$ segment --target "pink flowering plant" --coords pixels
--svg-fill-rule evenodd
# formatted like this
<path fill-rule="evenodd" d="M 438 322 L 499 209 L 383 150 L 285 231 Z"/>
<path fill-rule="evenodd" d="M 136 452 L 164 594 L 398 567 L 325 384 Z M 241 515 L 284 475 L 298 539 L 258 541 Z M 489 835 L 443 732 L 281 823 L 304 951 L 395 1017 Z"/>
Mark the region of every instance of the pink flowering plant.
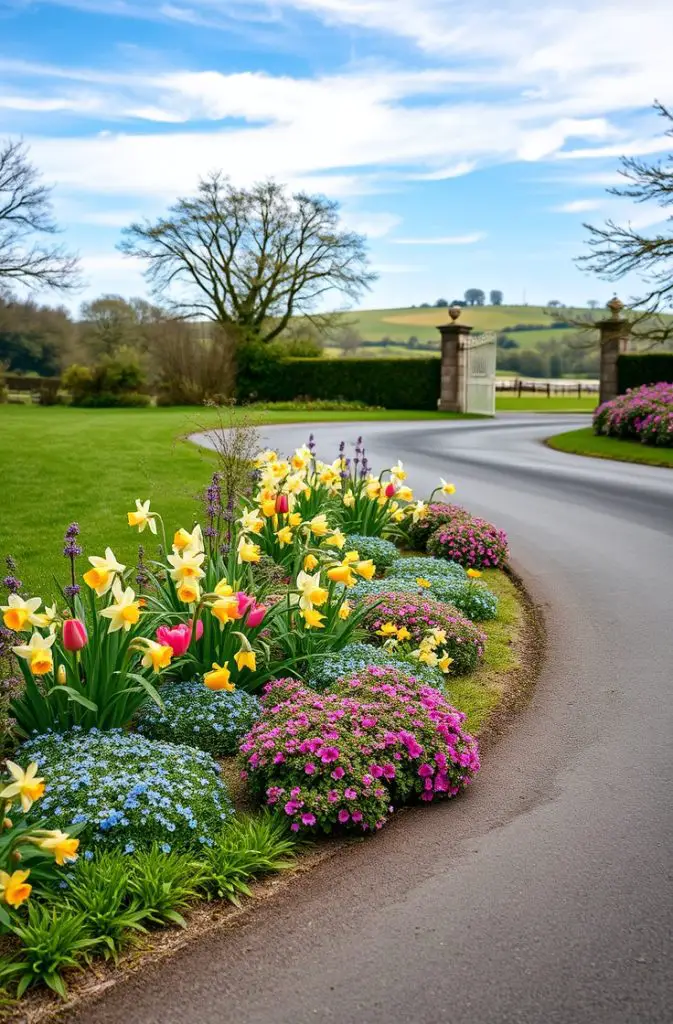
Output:
<path fill-rule="evenodd" d="M 291 679 L 282 679 L 266 684 L 262 716 L 241 743 L 242 773 L 256 798 L 290 819 L 292 831 L 329 832 L 339 828 L 365 831 L 381 828 L 395 808 L 419 799 L 425 802 L 456 795 L 469 783 L 480 766 L 477 741 L 463 730 L 464 715 L 453 708 L 438 690 L 419 685 L 395 670 L 372 666 L 340 682 L 339 692 L 319 695 Z"/>
<path fill-rule="evenodd" d="M 507 536 L 505 532 L 483 519 L 470 516 L 443 524 L 432 534 L 427 543 L 427 550 L 429 554 L 456 562 L 469 569 L 498 568 L 507 562 L 509 557 L 509 549 Z"/>
<path fill-rule="evenodd" d="M 428 598 L 422 594 L 388 592 L 364 598 L 363 604 L 367 609 L 363 622 L 370 641 L 434 667 L 438 665 L 445 672 L 458 675 L 474 671 L 485 651 L 486 635 L 475 624 L 460 614 L 453 605 Z"/>
<path fill-rule="evenodd" d="M 663 447 L 673 447 L 673 383 L 664 382 L 632 389 L 614 399 L 600 405 L 594 412 L 593 423 L 595 433 L 620 439 L 639 440 L 645 444 Z"/>
<path fill-rule="evenodd" d="M 422 515 L 418 517 L 416 521 L 410 520 L 407 526 L 409 546 L 422 552 L 426 549 L 428 539 L 440 525 L 470 516 L 463 506 L 441 502 L 432 502 L 426 506 Z"/>

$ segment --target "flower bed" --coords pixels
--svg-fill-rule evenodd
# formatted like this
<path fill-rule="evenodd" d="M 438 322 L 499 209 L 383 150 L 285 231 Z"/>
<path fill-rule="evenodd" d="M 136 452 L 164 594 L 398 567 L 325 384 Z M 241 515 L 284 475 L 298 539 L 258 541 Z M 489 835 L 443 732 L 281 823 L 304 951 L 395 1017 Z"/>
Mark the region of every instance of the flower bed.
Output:
<path fill-rule="evenodd" d="M 366 536 L 353 534 L 347 536 L 345 549 L 356 549 L 362 559 L 369 559 L 374 562 L 379 572 L 388 569 L 398 557 L 397 547 L 391 541 L 378 537 Z"/>
<path fill-rule="evenodd" d="M 344 680 L 338 693 L 319 696 L 292 680 L 280 680 L 266 685 L 263 716 L 241 745 L 244 772 L 256 797 L 287 815 L 293 830 L 330 832 L 337 828 L 380 829 L 396 806 L 418 799 L 428 802 L 441 797 L 454 796 L 469 783 L 480 765 L 476 741 L 461 729 L 463 718 L 435 688 L 411 686 L 406 676 L 374 666 Z"/>
<path fill-rule="evenodd" d="M 623 395 L 604 403 L 597 408 L 594 414 L 593 423 L 595 433 L 620 439 L 639 440 L 644 444 L 662 447 L 673 447 L 673 383 L 660 383 L 655 385 L 648 385 L 629 390 Z"/>
<path fill-rule="evenodd" d="M 249 729 L 259 715 L 260 705 L 258 698 L 242 690 L 215 692 L 205 688 L 201 679 L 163 686 L 160 693 L 163 708 L 152 701 L 147 701 L 141 708 L 136 719 L 136 727 L 139 733 L 151 739 L 164 740 L 171 743 L 186 744 L 217 756 L 232 755 L 236 753 L 240 739 Z"/>
<path fill-rule="evenodd" d="M 481 518 L 469 517 L 442 524 L 429 538 L 427 544 L 428 553 L 459 563 L 469 569 L 496 568 L 505 565 L 510 555 L 506 533 Z"/>
<path fill-rule="evenodd" d="M 400 652 L 374 646 L 366 643 L 355 642 L 350 644 L 341 651 L 315 664 L 307 685 L 319 691 L 332 690 L 345 677 L 372 666 L 390 668 L 402 673 L 408 673 L 423 685 L 444 689 L 445 676 L 440 669 L 423 663 Z"/>

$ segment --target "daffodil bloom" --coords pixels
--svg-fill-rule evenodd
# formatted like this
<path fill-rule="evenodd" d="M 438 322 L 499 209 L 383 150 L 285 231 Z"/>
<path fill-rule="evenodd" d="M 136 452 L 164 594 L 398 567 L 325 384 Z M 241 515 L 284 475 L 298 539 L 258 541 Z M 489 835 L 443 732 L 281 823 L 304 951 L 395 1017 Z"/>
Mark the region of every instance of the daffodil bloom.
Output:
<path fill-rule="evenodd" d="M 397 510 L 392 516 L 392 520 L 397 523 L 402 522 L 404 518 L 404 512 L 401 510 Z"/>
<path fill-rule="evenodd" d="M 311 608 L 302 611 L 301 613 L 307 628 L 323 629 L 324 627 L 322 620 L 326 617 L 315 609 Z"/>
<path fill-rule="evenodd" d="M 443 652 L 437 663 L 439 667 L 444 673 L 448 673 L 450 671 L 450 667 L 454 660 L 454 659 L 448 656 L 446 652 Z"/>
<path fill-rule="evenodd" d="M 16 646 L 11 649 L 19 657 L 28 661 L 31 672 L 35 675 L 45 675 L 53 670 L 53 657 L 51 649 L 57 636 L 53 633 L 46 637 L 34 631 L 28 644 Z"/>
<path fill-rule="evenodd" d="M 394 623 L 390 622 L 386 622 L 376 631 L 378 635 L 385 637 L 394 636 L 398 636 L 398 627 Z"/>
<path fill-rule="evenodd" d="M 167 561 L 172 567 L 170 571 L 171 578 L 176 582 L 181 582 L 185 580 L 197 580 L 202 578 L 205 574 L 201 567 L 205 559 L 205 552 L 195 552 L 188 548 L 181 552 L 177 552 L 167 556 Z"/>
<path fill-rule="evenodd" d="M 50 626 L 57 621 L 58 615 L 55 602 L 52 606 L 45 606 L 44 612 L 34 616 L 35 620 L 37 620 L 34 624 L 42 628 L 45 628 Z"/>
<path fill-rule="evenodd" d="M 319 537 L 326 536 L 330 531 L 326 516 L 323 512 L 313 517 L 313 518 L 308 524 L 310 530 L 314 535 Z"/>
<path fill-rule="evenodd" d="M 228 582 L 226 578 L 222 578 L 216 585 L 213 592 L 220 597 L 227 597 L 233 595 L 233 588 Z"/>
<path fill-rule="evenodd" d="M 256 563 L 260 561 L 261 553 L 259 545 L 253 543 L 244 535 L 239 540 L 237 551 L 239 564 L 245 563 Z"/>
<path fill-rule="evenodd" d="M 381 482 L 376 478 L 370 477 L 367 482 L 365 488 L 367 496 L 370 500 L 374 500 L 378 499 L 381 492 Z"/>
<path fill-rule="evenodd" d="M 327 577 L 334 582 L 345 584 L 346 586 L 351 587 L 355 585 L 356 580 L 352 570 L 349 565 L 337 565 L 327 570 Z"/>
<path fill-rule="evenodd" d="M 234 655 L 234 659 L 240 672 L 244 667 L 254 672 L 256 669 L 256 655 L 254 651 L 243 648 Z"/>
<path fill-rule="evenodd" d="M 57 671 L 56 676 L 56 682 L 60 685 L 65 685 L 67 681 L 67 673 L 66 668 L 64 664 L 60 664 Z"/>
<path fill-rule="evenodd" d="M 420 650 L 417 655 L 419 661 L 432 667 L 434 667 L 439 663 L 438 655 L 433 650 Z"/>
<path fill-rule="evenodd" d="M 139 533 L 142 533 L 148 526 L 152 534 L 156 535 L 157 529 L 155 514 L 150 511 L 150 499 L 142 503 L 139 498 L 135 500 L 136 510 L 127 513 L 128 523 L 129 527 L 138 527 Z"/>
<path fill-rule="evenodd" d="M 342 565 L 349 565 L 360 560 L 359 552 L 355 550 L 352 550 L 346 553 L 342 561 Z"/>
<path fill-rule="evenodd" d="M 371 559 L 356 562 L 353 566 L 354 571 L 363 578 L 367 580 L 373 579 L 376 571 L 376 567 Z"/>
<path fill-rule="evenodd" d="M 14 762 L 7 760 L 6 765 L 13 781 L 0 792 L 0 799 L 11 801 L 18 796 L 24 813 L 28 812 L 35 801 L 41 798 L 45 791 L 44 779 L 37 776 L 38 767 L 35 762 L 31 763 L 25 771 Z"/>
<path fill-rule="evenodd" d="M 306 486 L 305 480 L 298 474 L 293 474 L 288 476 L 284 483 L 284 489 L 289 495 L 293 496 L 299 494 Z"/>
<path fill-rule="evenodd" d="M 431 588 L 431 582 L 423 577 L 418 577 L 416 580 L 417 585 L 421 588 Z"/>
<path fill-rule="evenodd" d="M 397 464 L 390 468 L 390 472 L 391 476 L 400 481 L 407 479 L 407 474 L 403 467 L 403 463 L 398 460 Z"/>
<path fill-rule="evenodd" d="M 345 546 L 346 538 L 340 529 L 336 528 L 333 532 L 323 543 L 327 546 L 333 546 L 340 550 Z"/>
<path fill-rule="evenodd" d="M 403 486 L 398 489 L 397 493 L 397 497 L 401 500 L 407 502 L 411 502 L 414 496 L 413 491 L 409 486 Z"/>
<path fill-rule="evenodd" d="M 29 840 L 43 850 L 53 855 L 56 863 L 60 866 L 77 861 L 77 852 L 81 841 L 60 830 L 40 830 Z"/>
<path fill-rule="evenodd" d="M 276 461 L 278 457 L 275 451 L 269 449 L 260 453 L 255 457 L 254 462 L 255 468 L 262 468 L 268 464 Z"/>
<path fill-rule="evenodd" d="M 471 568 L 467 570 L 466 575 L 470 578 L 476 579 L 481 577 L 482 573 L 478 570 Z"/>
<path fill-rule="evenodd" d="M 263 518 L 261 518 L 257 509 L 245 511 L 238 521 L 245 531 L 255 534 L 259 534 L 264 526 Z"/>
<path fill-rule="evenodd" d="M 204 551 L 203 535 L 200 525 L 197 524 L 194 528 L 191 533 L 181 527 L 174 535 L 173 542 L 173 548 L 174 552 L 183 552 L 188 550 L 196 554 Z"/>
<path fill-rule="evenodd" d="M 430 635 L 436 644 L 442 644 L 446 642 L 447 636 L 445 629 L 435 628 L 431 630 Z"/>
<path fill-rule="evenodd" d="M 309 465 L 311 458 L 311 453 L 307 446 L 303 446 L 296 450 L 290 461 L 293 469 L 297 471 L 302 471 Z"/>
<path fill-rule="evenodd" d="M 280 461 L 273 462 L 269 467 L 274 478 L 279 481 L 283 479 L 289 473 L 290 467 L 288 462 L 284 460 Z"/>
<path fill-rule="evenodd" d="M 28 625 L 41 626 L 41 616 L 37 614 L 37 610 L 42 603 L 41 598 L 37 597 L 26 600 L 13 593 L 8 595 L 8 605 L 1 606 L 3 613 L 3 620 L 6 627 L 11 630 L 17 632 L 24 631 Z"/>
<path fill-rule="evenodd" d="M 92 556 L 88 559 L 93 568 L 84 573 L 83 578 L 86 584 L 93 589 L 98 597 L 104 596 L 111 588 L 116 576 L 122 574 L 126 567 L 117 560 L 111 548 L 107 546 L 104 557 Z"/>
<path fill-rule="evenodd" d="M 15 908 L 19 906 L 28 899 L 32 890 L 32 886 L 26 882 L 30 874 L 29 870 L 22 871 L 14 871 L 11 875 L 5 871 L 0 871 L 0 900 L 5 903 Z"/>
<path fill-rule="evenodd" d="M 214 662 L 212 665 L 212 670 L 206 673 L 203 678 L 204 685 L 209 689 L 213 691 L 222 691 L 233 692 L 236 686 L 230 682 L 230 671 L 227 665 L 221 666 Z"/>
<path fill-rule="evenodd" d="M 280 530 L 276 531 L 275 535 L 281 547 L 281 548 L 292 543 L 293 539 L 293 533 L 289 526 L 283 526 Z"/>
<path fill-rule="evenodd" d="M 267 518 L 275 517 L 276 511 L 276 503 L 275 498 L 270 498 L 262 500 L 260 507 L 263 515 Z"/>
<path fill-rule="evenodd" d="M 108 634 L 122 630 L 128 632 L 139 620 L 141 612 L 135 593 L 131 587 L 123 589 L 119 580 L 115 580 L 112 589 L 114 603 L 100 611 L 100 616 L 111 619 Z"/>
<path fill-rule="evenodd" d="M 295 528 L 301 524 L 302 517 L 300 512 L 294 512 L 289 514 L 288 522 L 291 527 Z"/>
<path fill-rule="evenodd" d="M 305 572 L 309 572 L 315 568 L 319 563 L 318 559 L 312 554 L 310 553 L 305 556 L 303 564 L 303 568 Z"/>
<path fill-rule="evenodd" d="M 411 633 L 403 626 L 397 629 L 397 639 L 402 642 L 411 638 Z"/>
<path fill-rule="evenodd" d="M 355 505 L 356 499 L 351 489 L 343 495 L 343 505 L 348 508 L 351 508 Z"/>
<path fill-rule="evenodd" d="M 219 621 L 222 629 L 229 622 L 242 618 L 240 610 L 238 598 L 235 596 L 222 597 L 211 606 L 211 614 Z"/>
<path fill-rule="evenodd" d="M 330 487 L 334 487 L 340 480 L 339 474 L 334 471 L 331 467 L 325 467 L 319 475 L 319 482 L 324 485 Z"/>
<path fill-rule="evenodd" d="M 311 576 L 301 570 L 297 577 L 297 588 L 301 593 L 299 600 L 299 606 L 303 609 L 311 609 L 314 605 L 319 606 L 325 603 L 328 597 L 327 591 L 320 586 L 320 571 Z"/>
<path fill-rule="evenodd" d="M 198 582 L 190 579 L 186 579 L 177 587 L 177 595 L 179 600 L 186 604 L 195 604 L 200 600 L 201 594 L 200 588 Z"/>
<path fill-rule="evenodd" d="M 132 645 L 133 649 L 142 651 L 143 655 L 141 663 L 143 668 L 147 669 L 151 668 L 158 673 L 163 669 L 170 665 L 173 655 L 173 651 L 172 647 L 157 642 L 148 638 L 138 638 Z"/>
<path fill-rule="evenodd" d="M 352 612 L 352 606 L 349 601 L 345 600 L 342 604 L 339 610 L 338 615 L 341 620 L 345 620 L 348 619 Z"/>
<path fill-rule="evenodd" d="M 426 503 L 419 501 L 411 508 L 412 519 L 414 523 L 418 522 L 427 516 L 428 507 Z"/>
<path fill-rule="evenodd" d="M 440 477 L 441 485 L 441 492 L 446 495 L 452 495 L 456 493 L 456 488 L 454 484 L 447 481 Z"/>

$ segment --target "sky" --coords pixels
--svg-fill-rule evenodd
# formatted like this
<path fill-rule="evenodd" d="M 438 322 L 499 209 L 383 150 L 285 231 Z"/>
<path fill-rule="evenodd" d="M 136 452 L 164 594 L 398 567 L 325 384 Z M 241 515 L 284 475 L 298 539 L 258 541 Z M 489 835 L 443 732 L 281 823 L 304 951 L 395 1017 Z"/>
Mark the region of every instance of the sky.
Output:
<path fill-rule="evenodd" d="M 585 247 L 584 221 L 599 223 L 609 216 L 656 232 L 663 211 L 609 196 L 605 187 L 618 182 L 618 158 L 623 154 L 659 159 L 670 149 L 662 121 L 650 108 L 654 99 L 673 104 L 670 41 L 673 36 L 673 4 L 665 0 L 502 0 L 496 5 L 486 0 L 0 0 L 0 138 L 23 136 L 33 160 L 50 184 L 64 243 L 81 254 L 85 285 L 70 305 L 103 293 L 147 295 L 141 264 L 117 252 L 121 229 L 135 219 L 159 217 L 176 197 L 191 194 L 200 176 L 219 168 L 242 186 L 267 178 L 338 199 L 346 227 L 368 235 L 372 265 L 380 277 L 361 305 L 370 308 L 398 307 L 460 297 L 468 287 L 502 290 L 508 304 L 607 301 L 616 287 L 623 299 L 639 292 L 637 279 L 611 285 L 580 270 L 573 261 Z"/>

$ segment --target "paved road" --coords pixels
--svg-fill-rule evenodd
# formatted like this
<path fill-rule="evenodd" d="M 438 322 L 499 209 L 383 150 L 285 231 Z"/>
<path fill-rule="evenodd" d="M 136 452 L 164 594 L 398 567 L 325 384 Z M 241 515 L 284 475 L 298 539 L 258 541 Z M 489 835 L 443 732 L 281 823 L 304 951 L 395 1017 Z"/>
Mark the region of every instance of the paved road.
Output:
<path fill-rule="evenodd" d="M 550 638 L 548 658 L 532 703 L 490 752 L 479 779 L 464 799 L 401 816 L 375 838 L 292 884 L 285 895 L 259 908 L 244 927 L 192 946 L 165 965 L 146 970 L 72 1022 L 156 1024 L 307 1024 L 412 1024 L 516 1022 L 540 1024 L 636 1024 L 672 1020 L 671 907 L 673 632 L 673 471 L 578 459 L 540 447 L 538 438 L 585 421 L 566 417 L 512 416 L 492 422 L 363 424 L 373 461 L 382 466 L 401 455 L 419 492 L 430 491 L 439 473 L 456 481 L 460 501 L 504 526 L 510 533 L 516 564 L 545 610 Z M 360 431 L 356 425 L 321 425 L 315 431 L 322 453 L 331 454 L 342 436 L 352 441 Z M 307 427 L 266 428 L 266 439 L 287 448 L 306 439 Z"/>

